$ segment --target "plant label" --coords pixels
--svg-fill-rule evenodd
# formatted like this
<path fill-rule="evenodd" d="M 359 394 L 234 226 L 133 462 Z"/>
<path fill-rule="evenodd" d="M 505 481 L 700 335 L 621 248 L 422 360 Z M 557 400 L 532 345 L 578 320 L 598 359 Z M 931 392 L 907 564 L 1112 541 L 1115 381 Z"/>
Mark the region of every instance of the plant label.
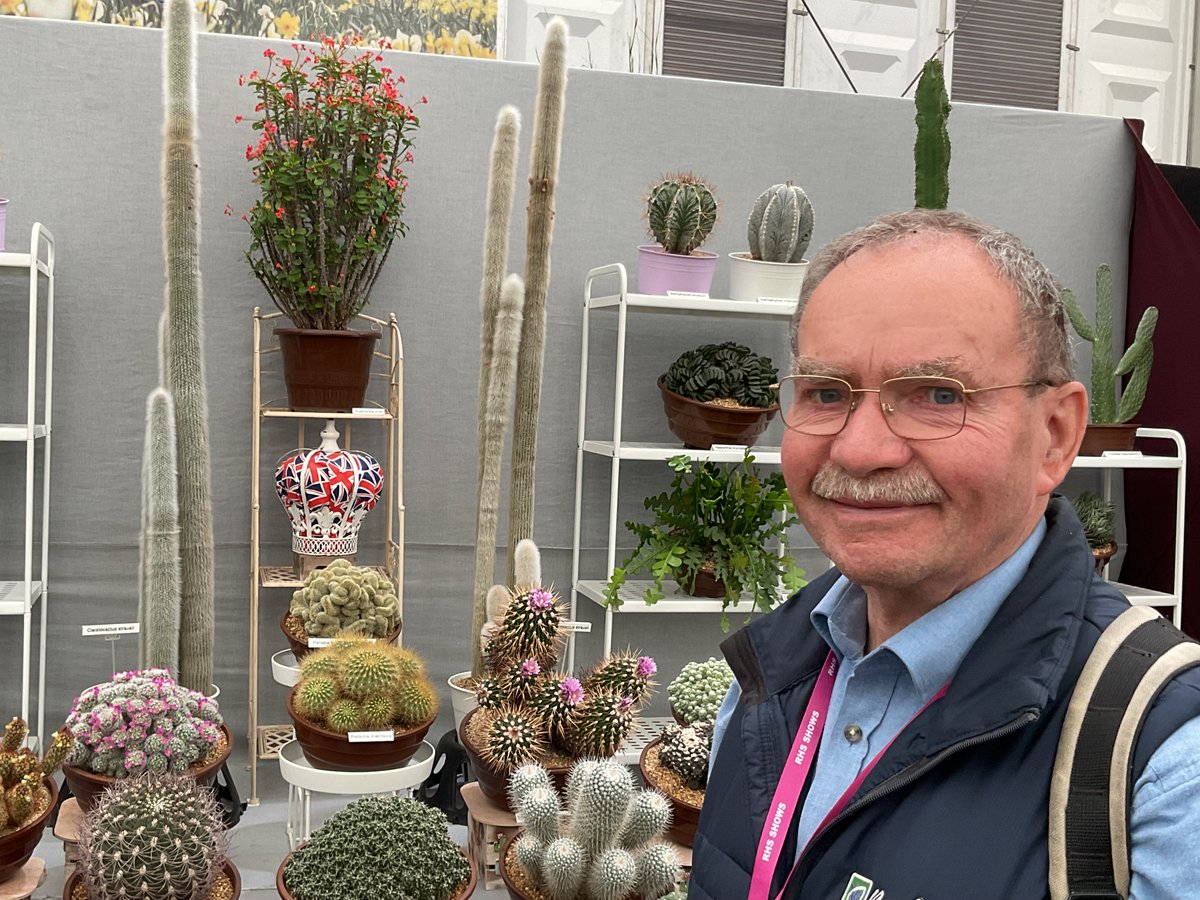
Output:
<path fill-rule="evenodd" d="M 682 291 L 675 291 L 667 290 L 666 296 L 671 297 L 697 299 L 710 299 L 709 293 Z"/>
<path fill-rule="evenodd" d="M 312 637 L 307 638 L 307 646 L 311 649 L 315 649 L 329 647 L 332 643 L 332 638 Z"/>
<path fill-rule="evenodd" d="M 590 633 L 592 629 L 592 623 L 584 621 L 563 621 L 561 624 L 562 629 L 567 632 Z"/>
<path fill-rule="evenodd" d="M 350 743 L 393 742 L 395 739 L 395 733 L 391 730 L 380 730 L 378 731 L 352 731 L 347 733 L 347 737 Z"/>
<path fill-rule="evenodd" d="M 758 296 L 756 299 L 758 303 L 780 305 L 791 305 L 793 306 L 797 304 L 797 298 L 762 296 Z"/>
<path fill-rule="evenodd" d="M 134 634 L 140 633 L 140 624 L 135 622 L 133 623 L 122 623 L 87 625 L 82 626 L 82 636 Z"/>
<path fill-rule="evenodd" d="M 748 448 L 744 445 L 738 444 L 717 444 L 715 443 L 711 445 L 711 450 L 717 452 L 730 452 L 728 451 L 742 453 Z"/>
<path fill-rule="evenodd" d="M 1104 450 L 1101 455 L 1105 458 L 1143 458 L 1143 452 L 1136 450 Z"/>
<path fill-rule="evenodd" d="M 387 410 L 379 407 L 354 407 L 351 414 L 358 416 L 366 416 L 385 417 L 387 414 Z"/>

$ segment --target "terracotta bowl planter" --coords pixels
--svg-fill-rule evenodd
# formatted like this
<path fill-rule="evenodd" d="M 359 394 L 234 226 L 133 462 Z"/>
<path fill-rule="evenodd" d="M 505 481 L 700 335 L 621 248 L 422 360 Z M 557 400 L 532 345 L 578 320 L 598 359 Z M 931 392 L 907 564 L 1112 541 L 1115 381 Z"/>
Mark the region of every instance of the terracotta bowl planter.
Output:
<path fill-rule="evenodd" d="M 1090 548 L 1095 561 L 1095 567 L 1097 572 L 1101 572 L 1110 559 L 1116 554 L 1119 548 L 1118 544 L 1114 541 L 1100 547 Z"/>
<path fill-rule="evenodd" d="M 348 411 L 363 405 L 369 381 L 375 345 L 381 334 L 375 331 L 300 329 L 281 327 L 274 330 L 280 346 L 289 407 L 298 411 Z"/>
<path fill-rule="evenodd" d="M 50 792 L 50 800 L 44 812 L 33 821 L 12 833 L 0 836 L 0 883 L 4 882 L 25 865 L 32 856 L 43 835 L 46 823 L 58 802 L 58 787 L 54 779 L 48 777 L 43 780 Z"/>
<path fill-rule="evenodd" d="M 94 773 L 86 769 L 63 764 L 62 769 L 66 781 L 84 813 L 90 811 L 102 792 L 116 782 L 117 778 Z M 208 763 L 190 768 L 186 773 L 202 786 L 210 786 L 214 783 L 217 773 L 230 755 L 233 745 L 233 736 L 228 724 L 222 724 L 222 731 L 225 737 L 226 746 L 224 752 L 216 759 Z"/>
<path fill-rule="evenodd" d="M 470 770 L 484 795 L 502 809 L 511 812 L 507 790 L 508 774 L 494 768 L 482 758 L 477 747 L 469 738 L 469 723 L 480 710 L 476 709 L 467 714 L 459 731 L 459 739 L 467 754 L 470 765 Z M 556 790 L 561 794 L 565 789 L 566 777 L 570 770 L 570 766 L 546 766 Z"/>
<path fill-rule="evenodd" d="M 677 582 L 684 591 L 692 596 L 711 598 L 722 598 L 726 596 L 726 583 L 722 580 L 717 579 L 713 574 L 704 570 L 699 570 L 691 583 L 677 577 Z"/>
<path fill-rule="evenodd" d="M 659 377 L 657 384 L 662 395 L 663 405 L 671 432 L 689 448 L 710 449 L 713 444 L 729 444 L 752 446 L 765 430 L 779 408 L 778 403 L 766 408 L 742 407 L 729 407 L 696 401 L 670 391 L 665 385 L 665 375 Z"/>
<path fill-rule="evenodd" d="M 419 748 L 436 717 L 407 730 L 395 729 L 395 740 L 388 742 L 351 743 L 347 736 L 313 724 L 299 716 L 293 707 L 294 688 L 287 695 L 287 710 L 293 722 L 295 735 L 307 759 L 315 768 L 338 771 L 367 771 L 396 768 L 405 765 Z"/>
<path fill-rule="evenodd" d="M 242 887 L 242 882 L 240 873 L 233 861 L 227 858 L 222 867 L 224 874 L 229 878 L 232 888 L 230 900 L 239 900 Z M 83 886 L 83 877 L 76 868 L 66 879 L 63 896 L 64 900 L 73 900 L 76 889 Z"/>
<path fill-rule="evenodd" d="M 673 796 L 655 780 L 653 774 L 647 767 L 648 756 L 656 752 L 661 741 L 661 736 L 645 746 L 639 758 L 639 768 L 641 775 L 647 786 L 658 790 L 667 797 L 672 807 L 671 824 L 666 832 L 666 836 L 677 843 L 689 847 L 693 845 L 700 815 L 701 807 L 692 804 Z"/>
<path fill-rule="evenodd" d="M 458 892 L 448 900 L 465 900 L 473 895 L 477 882 L 476 868 L 465 851 L 460 846 L 459 851 L 469 865 L 469 874 L 467 884 Z M 284 882 L 284 872 L 286 865 L 292 854 L 290 851 L 280 864 L 277 870 L 275 882 L 277 892 L 282 900 L 295 900 L 295 896 L 289 891 Z"/>
<path fill-rule="evenodd" d="M 1079 452 L 1079 456 L 1100 456 L 1106 450 L 1133 450 L 1138 424 L 1126 423 L 1122 424 L 1088 424 Z"/>
<path fill-rule="evenodd" d="M 281 630 L 286 638 L 297 663 L 312 650 L 307 643 L 297 640 L 286 626 L 288 621 L 292 616 L 290 611 L 285 611 L 280 620 Z M 400 620 L 393 630 L 381 639 L 390 644 L 400 636 L 404 624 Z"/>

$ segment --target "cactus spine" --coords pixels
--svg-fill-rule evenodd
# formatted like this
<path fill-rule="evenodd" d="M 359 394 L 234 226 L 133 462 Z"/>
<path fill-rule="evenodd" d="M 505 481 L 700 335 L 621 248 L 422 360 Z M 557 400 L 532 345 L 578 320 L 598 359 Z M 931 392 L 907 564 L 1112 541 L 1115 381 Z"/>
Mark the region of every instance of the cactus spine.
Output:
<path fill-rule="evenodd" d="M 689 172 L 668 176 L 651 188 L 647 203 L 647 215 L 651 234 L 667 253 L 689 255 L 706 241 L 716 223 L 718 203 L 710 186 L 702 179 Z"/>
<path fill-rule="evenodd" d="M 1094 325 L 1088 322 L 1072 292 L 1064 288 L 1062 298 L 1073 328 L 1082 339 L 1092 344 L 1090 407 L 1092 424 L 1118 424 L 1127 422 L 1135 416 L 1143 404 L 1154 354 L 1152 340 L 1158 319 L 1158 309 L 1153 306 L 1147 307 L 1137 325 L 1133 341 L 1117 363 L 1113 359 L 1112 273 L 1109 265 L 1100 265 L 1096 275 L 1096 310 Z M 1118 402 L 1116 388 L 1118 380 L 1125 375 L 1131 375 Z"/>
<path fill-rule="evenodd" d="M 915 165 L 915 207 L 930 209 L 946 209 L 948 204 L 949 184 L 948 174 L 951 152 L 947 123 L 951 107 L 945 86 L 942 61 L 932 57 L 925 64 L 915 92 L 917 136 L 914 149 Z"/>
<path fill-rule="evenodd" d="M 757 260 L 782 263 L 800 263 L 810 243 L 814 226 L 814 215 L 811 203 L 802 189 L 790 182 L 776 184 L 760 194 L 756 200 L 748 220 L 747 233 L 751 256 Z"/>
<path fill-rule="evenodd" d="M 173 672 L 178 671 L 180 615 L 180 571 L 175 416 L 171 395 L 160 387 L 152 391 L 148 398 L 142 476 L 142 524 L 139 577 L 140 663 L 141 667 L 166 668 Z"/>

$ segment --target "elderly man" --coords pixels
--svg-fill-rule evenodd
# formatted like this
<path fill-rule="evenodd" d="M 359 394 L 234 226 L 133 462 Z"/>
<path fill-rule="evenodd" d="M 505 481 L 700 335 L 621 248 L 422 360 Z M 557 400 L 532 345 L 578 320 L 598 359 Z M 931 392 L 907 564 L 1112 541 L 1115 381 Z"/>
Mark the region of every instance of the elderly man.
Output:
<path fill-rule="evenodd" d="M 793 323 L 793 366 L 780 388 L 784 419 L 783 470 L 798 516 L 836 568 L 722 644 L 737 679 L 718 716 L 713 765 L 695 847 L 690 900 L 840 900 L 1032 900 L 1048 896 L 1047 826 L 1050 779 L 1067 702 L 1084 663 L 1103 628 L 1129 604 L 1098 576 L 1070 503 L 1053 495 L 1077 453 L 1087 419 L 1086 389 L 1074 379 L 1060 293 L 1050 274 L 1018 239 L 959 214 L 919 210 L 887 216 L 826 246 L 813 260 Z M 1132 892 L 1136 900 L 1195 897 L 1200 827 L 1200 670 L 1193 669 L 1168 684 L 1150 713 L 1136 748 L 1131 812 Z"/>

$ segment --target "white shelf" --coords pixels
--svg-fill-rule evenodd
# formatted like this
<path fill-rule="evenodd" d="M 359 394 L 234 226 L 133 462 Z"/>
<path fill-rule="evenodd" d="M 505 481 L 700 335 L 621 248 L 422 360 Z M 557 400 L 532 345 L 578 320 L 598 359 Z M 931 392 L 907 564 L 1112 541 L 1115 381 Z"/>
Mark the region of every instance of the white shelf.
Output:
<path fill-rule="evenodd" d="M 1151 456 L 1147 455 L 1139 457 L 1111 457 L 1077 456 L 1072 465 L 1073 468 L 1101 469 L 1156 469 L 1177 470 L 1182 468 L 1183 460 L 1177 457 Z"/>
<path fill-rule="evenodd" d="M 1137 586 L 1116 582 L 1109 582 L 1116 588 L 1122 592 L 1132 605 L 1159 607 L 1176 607 L 1180 605 L 1180 595 L 1160 592 Z"/>
<path fill-rule="evenodd" d="M 623 299 L 628 310 L 641 310 L 667 314 L 687 314 L 700 313 L 712 316 L 762 317 L 775 318 L 789 318 L 795 313 L 796 303 L 741 301 L 719 298 L 682 297 L 628 293 L 623 298 L 620 294 L 589 298 L 587 308 L 599 310 L 620 308 Z"/>
<path fill-rule="evenodd" d="M 0 252 L 0 268 L 30 269 L 32 253 Z M 39 258 L 36 262 L 36 270 L 42 274 L 49 276 L 51 273 L 48 264 Z"/>
<path fill-rule="evenodd" d="M 24 442 L 28 440 L 30 429 L 24 424 L 0 423 L 0 442 Z M 34 439 L 40 439 L 46 437 L 48 430 L 47 425 L 35 424 L 32 430 Z"/>
<path fill-rule="evenodd" d="M 612 613 L 721 613 L 723 601 L 719 598 L 694 597 L 687 594 L 672 581 L 666 579 L 663 586 L 664 598 L 653 605 L 647 605 L 642 598 L 646 590 L 654 582 L 648 580 L 628 580 L 617 593 L 623 604 L 619 609 L 612 609 Z M 600 580 L 581 580 L 575 585 L 578 594 L 591 600 L 600 606 L 604 607 L 604 592 L 607 582 Z M 725 608 L 726 613 L 748 614 L 753 606 L 751 599 L 745 597 Z"/>
<path fill-rule="evenodd" d="M 391 421 L 394 417 L 391 413 L 381 407 L 370 407 L 378 412 L 329 411 L 297 411 L 289 408 L 264 405 L 259 412 L 266 418 L 309 419 L 325 420 L 336 419 Z"/>
<path fill-rule="evenodd" d="M 26 597 L 26 581 L 0 581 L 0 615 L 21 615 L 36 604 L 42 593 L 42 581 L 31 581 L 29 595 Z"/>
<path fill-rule="evenodd" d="M 583 445 L 584 452 L 611 458 L 615 456 L 625 460 L 666 460 L 679 455 L 685 455 L 692 459 L 701 461 L 740 462 L 743 458 L 745 448 L 734 450 L 706 450 L 685 448 L 677 444 L 671 445 L 648 442 L 631 442 L 621 441 L 615 453 L 613 441 L 584 440 Z M 767 446 L 749 448 L 756 464 L 778 465 L 780 461 L 780 448 Z"/>
<path fill-rule="evenodd" d="M 618 751 L 613 757 L 615 761 L 624 765 L 636 765 L 645 746 L 660 737 L 663 729 L 668 725 L 675 724 L 675 720 L 671 717 L 642 717 L 638 718 L 632 732 L 628 735 Z"/>

